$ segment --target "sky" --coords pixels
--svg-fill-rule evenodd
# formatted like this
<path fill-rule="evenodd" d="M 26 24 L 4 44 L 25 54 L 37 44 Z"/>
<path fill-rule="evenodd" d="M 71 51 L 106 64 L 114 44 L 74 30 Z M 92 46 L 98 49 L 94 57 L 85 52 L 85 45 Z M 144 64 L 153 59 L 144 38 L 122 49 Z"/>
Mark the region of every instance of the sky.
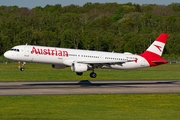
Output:
<path fill-rule="evenodd" d="M 44 7 L 48 4 L 50 5 L 61 4 L 62 6 L 66 6 L 71 4 L 78 5 L 82 6 L 83 5 L 88 2 L 97 3 L 95 2 L 101 3 L 112 2 L 116 2 L 120 4 L 126 3 L 130 2 L 142 5 L 143 4 L 152 4 L 167 5 L 173 3 L 180 3 L 180 0 L 0 0 L 0 6 L 4 5 L 7 6 L 13 6 L 15 5 L 19 7 L 25 7 L 30 8 L 30 9 L 35 7 L 38 6 Z"/>

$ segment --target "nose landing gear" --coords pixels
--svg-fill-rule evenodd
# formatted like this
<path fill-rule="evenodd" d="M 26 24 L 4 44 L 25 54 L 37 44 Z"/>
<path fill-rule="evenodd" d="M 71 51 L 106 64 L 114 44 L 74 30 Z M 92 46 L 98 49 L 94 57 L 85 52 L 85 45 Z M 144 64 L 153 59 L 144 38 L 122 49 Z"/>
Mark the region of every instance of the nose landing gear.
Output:
<path fill-rule="evenodd" d="M 23 62 L 21 68 L 20 66 L 20 71 L 24 71 L 25 69 L 25 67 L 24 67 L 26 63 L 27 62 Z"/>

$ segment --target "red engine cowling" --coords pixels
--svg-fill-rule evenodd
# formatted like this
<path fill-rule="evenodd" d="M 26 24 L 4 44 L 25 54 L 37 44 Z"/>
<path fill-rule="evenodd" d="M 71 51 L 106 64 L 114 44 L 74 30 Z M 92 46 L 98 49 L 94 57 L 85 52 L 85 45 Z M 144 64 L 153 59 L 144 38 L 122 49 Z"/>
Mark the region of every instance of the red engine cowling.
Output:
<path fill-rule="evenodd" d="M 88 70 L 88 65 L 87 64 L 79 63 L 73 63 L 71 67 L 71 70 L 74 72 L 84 72 Z"/>

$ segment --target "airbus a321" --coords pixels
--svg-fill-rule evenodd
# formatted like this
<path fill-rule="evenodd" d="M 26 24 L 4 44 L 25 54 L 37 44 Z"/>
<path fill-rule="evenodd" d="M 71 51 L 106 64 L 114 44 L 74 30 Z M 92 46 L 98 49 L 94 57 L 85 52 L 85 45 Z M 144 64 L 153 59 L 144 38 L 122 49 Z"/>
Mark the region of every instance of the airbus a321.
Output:
<path fill-rule="evenodd" d="M 142 68 L 155 66 L 168 63 L 168 61 L 161 57 L 163 52 L 164 46 L 165 46 L 168 35 L 169 34 L 161 33 L 157 38 L 149 47 L 146 51 L 141 54 L 138 55 L 129 53 L 118 53 L 110 52 L 94 51 L 86 50 L 70 49 L 64 48 L 48 47 L 44 46 L 26 45 L 20 45 L 16 46 L 4 53 L 4 56 L 9 59 L 17 61 L 23 62 L 22 66 L 19 70 L 24 71 L 24 66 L 26 62 L 44 63 L 51 64 L 53 68 L 62 69 L 60 68 L 71 67 L 72 72 L 76 72 L 76 74 L 80 76 L 85 72 L 89 70 L 91 70 L 90 77 L 92 78 L 96 78 L 97 74 L 94 72 L 95 68 L 100 68 L 117 69 L 124 70 L 129 69 Z"/>

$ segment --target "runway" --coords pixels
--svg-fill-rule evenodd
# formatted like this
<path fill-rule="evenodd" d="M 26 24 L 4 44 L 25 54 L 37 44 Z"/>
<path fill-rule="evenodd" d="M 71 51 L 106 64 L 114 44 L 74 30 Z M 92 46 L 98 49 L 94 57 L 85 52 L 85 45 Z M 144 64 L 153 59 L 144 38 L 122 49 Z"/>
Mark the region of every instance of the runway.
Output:
<path fill-rule="evenodd" d="M 176 80 L 164 81 L 95 81 L 84 80 L 80 81 L 58 81 L 38 82 L 0 82 L 0 95 L 50 95 L 69 94 L 126 94 L 147 93 L 180 93 L 180 81 Z"/>

